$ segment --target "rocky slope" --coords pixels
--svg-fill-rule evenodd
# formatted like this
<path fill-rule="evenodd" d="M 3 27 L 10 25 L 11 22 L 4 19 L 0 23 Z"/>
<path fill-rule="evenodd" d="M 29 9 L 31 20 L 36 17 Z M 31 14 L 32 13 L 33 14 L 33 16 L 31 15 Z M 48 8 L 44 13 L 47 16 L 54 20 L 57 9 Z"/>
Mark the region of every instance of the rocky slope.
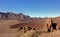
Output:
<path fill-rule="evenodd" d="M 39 33 L 39 31 L 42 33 L 41 31 L 43 30 L 44 27 L 47 27 L 45 26 L 45 22 L 46 22 L 47 18 L 32 18 L 29 16 L 28 15 L 24 15 L 25 14 L 19 13 L 19 14 L 16 14 L 11 12 L 7 12 L 7 13 L 0 12 L 0 37 L 15 37 L 15 36 L 20 36 L 20 34 L 22 34 L 21 36 L 22 36 L 26 34 L 23 34 L 23 31 L 18 29 L 20 29 L 20 27 L 24 27 L 24 26 L 31 27 L 31 28 L 34 28 L 38 30 L 38 33 Z M 54 18 L 52 18 L 52 20 L 54 23 L 57 23 L 59 26 L 58 26 L 60 28 L 60 17 L 54 17 Z M 38 34 L 39 36 L 38 37 L 45 37 L 45 36 L 48 37 L 51 36 L 49 32 L 48 34 L 45 35 L 40 35 L 40 34 Z M 51 33 L 52 34 L 52 37 L 53 37 L 53 34 L 54 34 L 54 37 L 55 37 L 56 33 L 57 33 L 57 36 L 59 37 L 59 34 L 58 34 L 60 30 L 52 33 Z M 30 35 L 29 33 L 31 33 L 31 32 L 27 31 L 28 34 Z M 49 21 L 49 20 L 47 22 Z M 41 29 L 39 30 L 39 29 Z M 48 23 L 49 24 L 49 23 Z M 19 31 L 18 30 L 19 30 Z M 29 33 L 28 32 L 29 32 Z"/>

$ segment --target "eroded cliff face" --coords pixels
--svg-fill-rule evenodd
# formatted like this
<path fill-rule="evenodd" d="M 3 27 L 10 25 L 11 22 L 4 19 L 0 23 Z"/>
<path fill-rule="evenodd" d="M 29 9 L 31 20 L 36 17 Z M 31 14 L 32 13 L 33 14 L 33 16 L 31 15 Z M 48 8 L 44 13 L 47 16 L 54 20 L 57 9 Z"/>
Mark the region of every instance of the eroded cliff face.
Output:
<path fill-rule="evenodd" d="M 57 22 L 55 22 L 54 23 L 53 18 L 48 18 L 45 23 L 45 30 L 48 32 L 53 32 L 54 30 L 58 30 L 58 26 Z"/>

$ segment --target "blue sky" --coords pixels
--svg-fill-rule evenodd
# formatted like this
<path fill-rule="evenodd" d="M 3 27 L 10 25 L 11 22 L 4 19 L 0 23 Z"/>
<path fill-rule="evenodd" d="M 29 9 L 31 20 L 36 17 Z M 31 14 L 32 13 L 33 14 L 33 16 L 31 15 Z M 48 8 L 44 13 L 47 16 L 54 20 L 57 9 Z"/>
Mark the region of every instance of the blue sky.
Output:
<path fill-rule="evenodd" d="M 0 0 L 0 12 L 11 12 L 18 13 L 22 12 L 23 14 L 28 15 L 32 17 L 51 17 L 60 16 L 60 0 Z"/>

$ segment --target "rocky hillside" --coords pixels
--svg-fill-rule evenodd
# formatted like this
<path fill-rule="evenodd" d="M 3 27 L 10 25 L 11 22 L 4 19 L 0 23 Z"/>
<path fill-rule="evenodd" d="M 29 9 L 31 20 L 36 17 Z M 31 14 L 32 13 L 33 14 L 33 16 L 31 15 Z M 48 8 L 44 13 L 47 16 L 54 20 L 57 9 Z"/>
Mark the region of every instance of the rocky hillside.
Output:
<path fill-rule="evenodd" d="M 28 35 L 27 37 L 32 36 L 33 35 L 34 37 L 50 37 L 51 36 L 51 37 L 56 37 L 56 36 L 60 37 L 58 33 L 60 32 L 60 30 L 56 31 L 56 32 L 48 33 L 45 35 L 46 32 L 44 30 L 47 30 L 43 28 L 47 27 L 46 22 L 49 24 L 51 21 L 50 19 L 48 20 L 48 17 L 45 18 L 31 18 L 30 16 L 27 15 L 24 15 L 25 14 L 19 13 L 19 14 L 16 14 L 11 12 L 7 12 L 7 13 L 0 12 L 0 37 L 16 37 L 17 36 L 17 37 L 20 37 L 20 36 L 22 37 Z M 53 23 L 57 23 L 59 29 L 60 29 L 60 17 L 54 17 L 54 18 L 52 18 Z M 26 33 L 24 33 L 25 30 L 23 30 L 23 27 L 24 27 L 24 29 L 28 29 L 28 31 L 26 30 Z M 34 31 L 31 30 L 33 29 Z M 22 22 L 21 20 L 23 20 Z M 46 21 L 47 19 L 48 21 Z M 51 34 L 53 34 L 51 35 Z M 55 36 L 55 35 L 57 35 Z M 18 21 L 19 20 L 19 21 Z M 50 21 L 49 21 L 50 20 Z M 53 26 L 54 27 L 54 26 Z"/>

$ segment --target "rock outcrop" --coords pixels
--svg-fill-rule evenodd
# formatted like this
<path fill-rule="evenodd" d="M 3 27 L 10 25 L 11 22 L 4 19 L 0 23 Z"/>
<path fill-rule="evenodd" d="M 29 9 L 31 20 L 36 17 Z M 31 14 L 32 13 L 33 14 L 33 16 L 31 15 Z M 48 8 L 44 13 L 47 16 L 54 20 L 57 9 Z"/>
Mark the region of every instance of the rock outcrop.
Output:
<path fill-rule="evenodd" d="M 58 30 L 58 26 L 56 22 L 55 24 L 52 19 L 53 18 L 49 18 L 46 20 L 45 27 L 46 29 L 44 30 L 48 30 L 46 31 L 51 32 L 55 30 Z"/>

